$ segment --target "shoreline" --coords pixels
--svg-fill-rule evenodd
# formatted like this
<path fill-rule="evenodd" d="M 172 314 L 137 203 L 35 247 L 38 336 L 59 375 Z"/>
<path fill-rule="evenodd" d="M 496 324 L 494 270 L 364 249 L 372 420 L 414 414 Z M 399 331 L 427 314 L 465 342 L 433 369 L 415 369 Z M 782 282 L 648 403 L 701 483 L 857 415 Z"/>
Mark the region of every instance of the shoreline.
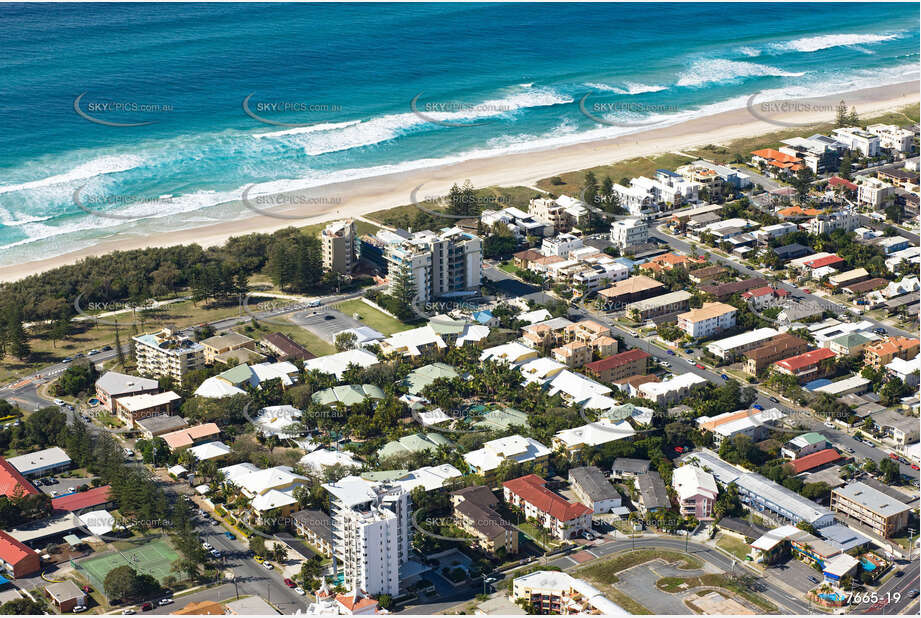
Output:
<path fill-rule="evenodd" d="M 224 244 L 229 237 L 257 233 L 270 233 L 288 227 L 302 227 L 348 217 L 357 218 L 371 213 L 413 203 L 413 190 L 419 190 L 420 202 L 427 195 L 445 195 L 452 184 L 470 180 L 475 187 L 498 186 L 532 186 L 540 179 L 632 158 L 655 155 L 712 144 L 724 144 L 740 138 L 750 138 L 795 127 L 785 127 L 756 118 L 746 107 L 692 119 L 664 127 L 647 129 L 617 137 L 557 147 L 484 158 L 331 184 L 309 189 L 251 198 L 248 202 L 275 201 L 293 203 L 321 202 L 333 206 L 306 205 L 280 211 L 283 218 L 257 214 L 245 218 L 165 233 L 140 236 L 127 234 L 116 240 L 104 240 L 90 247 L 49 258 L 0 267 L 0 282 L 9 282 L 58 267 L 75 263 L 86 257 L 100 256 L 114 251 L 191 244 L 207 247 Z M 919 102 L 919 81 L 857 90 L 808 100 L 815 107 L 835 106 L 842 98 L 863 117 L 892 111 Z M 772 119 L 781 122 L 817 124 L 834 120 L 834 111 L 822 110 L 779 114 Z M 238 209 L 243 203 L 234 200 L 224 205 Z"/>

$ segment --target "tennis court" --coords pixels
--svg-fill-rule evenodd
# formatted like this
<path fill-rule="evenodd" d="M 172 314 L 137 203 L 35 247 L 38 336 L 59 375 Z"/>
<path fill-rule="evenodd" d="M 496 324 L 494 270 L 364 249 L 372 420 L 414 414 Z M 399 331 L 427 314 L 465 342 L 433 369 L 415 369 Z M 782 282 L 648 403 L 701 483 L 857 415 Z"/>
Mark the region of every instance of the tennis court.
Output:
<path fill-rule="evenodd" d="M 162 583 L 168 575 L 176 575 L 171 571 L 171 566 L 179 557 L 166 541 L 160 538 L 123 541 L 118 541 L 113 544 L 119 551 L 115 551 L 105 554 L 88 558 L 77 563 L 77 567 L 87 575 L 95 589 L 104 592 L 104 580 L 107 574 L 113 569 L 127 564 L 133 568 L 139 573 L 149 574 Z"/>

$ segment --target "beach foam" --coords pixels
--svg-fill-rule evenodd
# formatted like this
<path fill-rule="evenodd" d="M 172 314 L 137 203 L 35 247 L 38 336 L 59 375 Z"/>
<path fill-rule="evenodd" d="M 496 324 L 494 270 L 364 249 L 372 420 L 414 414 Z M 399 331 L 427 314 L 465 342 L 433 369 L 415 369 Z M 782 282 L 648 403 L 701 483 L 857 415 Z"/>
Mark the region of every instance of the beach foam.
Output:
<path fill-rule="evenodd" d="M 686 87 L 698 87 L 709 83 L 726 82 L 755 77 L 802 77 L 806 72 L 798 72 L 786 71 L 776 67 L 749 62 L 720 59 L 695 60 L 690 68 L 680 74 L 676 85 Z"/>
<path fill-rule="evenodd" d="M 50 176 L 37 180 L 10 185 L 0 186 L 0 194 L 33 190 L 72 182 L 80 180 L 86 180 L 103 175 L 127 171 L 140 166 L 143 162 L 141 157 L 134 155 L 102 156 L 76 167 L 67 172 Z"/>
<path fill-rule="evenodd" d="M 840 46 L 856 46 L 876 43 L 899 38 L 899 34 L 833 34 L 811 37 L 806 37 L 786 42 L 773 44 L 774 49 L 787 50 L 809 53 Z"/>

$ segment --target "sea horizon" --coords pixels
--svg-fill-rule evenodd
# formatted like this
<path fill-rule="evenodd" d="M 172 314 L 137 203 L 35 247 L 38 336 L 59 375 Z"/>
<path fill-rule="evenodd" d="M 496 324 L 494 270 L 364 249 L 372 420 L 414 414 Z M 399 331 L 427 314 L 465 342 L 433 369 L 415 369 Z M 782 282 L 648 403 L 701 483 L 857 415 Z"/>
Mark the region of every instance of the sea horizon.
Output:
<path fill-rule="evenodd" d="M 916 6 L 900 5 L 823 5 L 755 5 L 736 15 L 731 4 L 683 5 L 282 5 L 257 10 L 249 5 L 7 5 L 0 22 L 8 39 L 5 62 L 10 100 L 0 113 L 7 129 L 0 152 L 0 267 L 92 247 L 111 236 L 188 229 L 247 214 L 215 212 L 215 205 L 238 200 L 246 188 L 255 197 L 473 159 L 603 140 L 744 107 L 753 94 L 764 100 L 823 96 L 918 80 L 919 38 Z M 405 36 L 374 43 L 373 33 L 379 28 L 399 29 Z M 617 32 L 594 32 L 593 26 L 617 23 Z M 641 27 L 654 18 L 656 29 Z"/>

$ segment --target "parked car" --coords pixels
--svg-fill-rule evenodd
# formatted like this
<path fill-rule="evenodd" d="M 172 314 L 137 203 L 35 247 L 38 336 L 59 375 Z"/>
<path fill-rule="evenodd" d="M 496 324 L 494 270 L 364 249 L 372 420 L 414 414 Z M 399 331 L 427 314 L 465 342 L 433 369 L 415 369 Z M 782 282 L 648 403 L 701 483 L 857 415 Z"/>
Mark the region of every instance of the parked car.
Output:
<path fill-rule="evenodd" d="M 137 612 L 132 608 L 128 608 L 122 611 L 122 615 L 133 615 Z"/>
<path fill-rule="evenodd" d="M 307 307 L 318 307 L 322 305 L 322 301 L 320 300 L 313 300 L 315 301 L 310 301 L 307 305 Z"/>
<path fill-rule="evenodd" d="M 262 567 L 266 570 L 273 570 L 273 568 L 274 568 L 272 564 L 268 562 L 262 562 Z"/>
<path fill-rule="evenodd" d="M 67 403 L 66 402 L 60 399 L 55 398 L 53 401 L 55 405 L 62 406 L 63 406 Z"/>
<path fill-rule="evenodd" d="M 916 471 L 921 470 L 921 466 L 920 468 L 917 464 L 911 464 L 911 468 Z"/>
<path fill-rule="evenodd" d="M 768 399 L 773 403 L 779 403 L 779 401 L 776 397 L 772 396 Z"/>
<path fill-rule="evenodd" d="M 225 531 L 224 534 L 225 537 L 231 540 L 236 540 L 236 536 L 231 532 L 229 531 Z"/>
<path fill-rule="evenodd" d="M 889 458 L 893 460 L 898 461 L 899 460 L 899 456 L 897 454 L 893 453 L 889 453 Z"/>
<path fill-rule="evenodd" d="M 70 363 L 72 360 L 72 358 L 70 357 L 66 357 L 60 362 L 65 363 Z"/>
<path fill-rule="evenodd" d="M 667 354 L 670 355 L 674 356 L 675 354 L 675 352 L 673 350 L 669 349 L 668 351 L 667 349 Z"/>
<path fill-rule="evenodd" d="M 289 578 L 284 578 L 283 581 L 286 586 L 290 588 L 296 588 L 297 586 L 295 582 Z"/>
<path fill-rule="evenodd" d="M 302 588 L 301 587 L 297 587 L 293 590 L 299 595 L 304 596 L 306 595 L 306 591 Z"/>
<path fill-rule="evenodd" d="M 83 605 L 78 605 L 73 608 L 73 613 L 80 613 L 84 611 L 86 611 L 87 607 Z"/>
<path fill-rule="evenodd" d="M 815 584 L 819 584 L 819 580 L 815 577 L 813 576 L 809 576 L 808 580 Z"/>
<path fill-rule="evenodd" d="M 145 602 L 141 607 L 142 611 L 148 611 L 152 610 L 154 606 L 151 602 Z"/>
<path fill-rule="evenodd" d="M 670 368 L 672 364 L 667 361 L 663 361 L 662 360 L 661 365 L 666 368 Z"/>
<path fill-rule="evenodd" d="M 761 410 L 763 411 L 763 407 L 759 404 L 752 404 L 752 408 L 754 409 Z"/>
<path fill-rule="evenodd" d="M 164 606 L 174 603 L 173 599 L 169 598 L 163 598 L 158 601 L 158 605 L 160 606 Z"/>
<path fill-rule="evenodd" d="M 114 348 L 110 345 L 106 345 L 101 348 L 101 351 L 110 351 Z"/>
<path fill-rule="evenodd" d="M 728 380 L 730 379 L 728 375 L 726 374 L 721 374 L 720 378 L 721 377 L 724 380 Z"/>
<path fill-rule="evenodd" d="M 706 368 L 700 363 L 695 363 L 695 367 L 702 370 Z"/>
<path fill-rule="evenodd" d="M 912 589 L 908 594 L 911 599 L 915 598 L 919 596 L 919 590 L 917 589 Z"/>
<path fill-rule="evenodd" d="M 204 542 L 203 541 L 202 546 L 206 551 L 210 551 L 214 548 L 213 547 L 210 543 L 206 542 Z"/>
<path fill-rule="evenodd" d="M 88 355 L 94 355 L 99 353 L 101 351 L 98 349 L 93 349 L 88 352 Z"/>

